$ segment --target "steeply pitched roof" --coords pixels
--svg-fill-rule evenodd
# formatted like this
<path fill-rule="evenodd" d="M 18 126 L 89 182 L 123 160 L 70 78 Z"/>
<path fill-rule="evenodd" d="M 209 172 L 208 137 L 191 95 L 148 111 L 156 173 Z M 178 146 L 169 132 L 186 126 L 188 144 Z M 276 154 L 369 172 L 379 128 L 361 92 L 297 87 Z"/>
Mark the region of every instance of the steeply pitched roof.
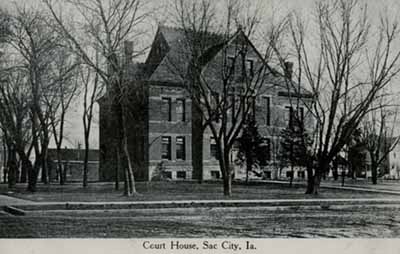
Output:
<path fill-rule="evenodd" d="M 155 81 L 173 83 L 181 82 L 190 62 L 191 53 L 188 47 L 188 38 L 195 37 L 184 30 L 179 28 L 164 26 L 159 26 L 150 52 L 145 64 L 146 66 L 146 80 Z M 205 50 L 200 58 L 200 62 L 205 65 L 215 57 L 221 50 L 225 46 L 231 41 L 239 38 L 240 40 L 245 39 L 250 46 L 254 48 L 255 52 L 259 55 L 260 59 L 264 59 L 263 58 L 245 34 L 239 30 L 229 38 L 223 36 L 215 33 L 199 34 L 200 38 L 204 38 L 200 42 L 205 44 L 201 47 Z M 283 89 L 287 89 L 287 84 L 285 80 L 285 75 L 280 73 L 267 65 L 270 70 L 266 75 L 267 83 L 274 84 Z M 302 87 L 300 87 L 301 94 L 311 98 L 313 94 Z"/>
<path fill-rule="evenodd" d="M 166 43 L 164 50 L 167 52 L 158 52 L 159 56 L 156 56 L 155 52 L 150 52 L 149 56 L 145 63 L 152 63 L 147 73 L 149 80 L 155 81 L 178 82 L 182 80 L 182 74 L 184 74 L 189 63 L 191 54 L 189 49 L 187 40 L 191 35 L 182 29 L 164 26 L 160 26 L 157 32 L 155 41 L 152 46 L 152 51 L 156 51 L 157 46 L 162 48 L 162 43 Z M 202 57 L 205 63 L 218 53 L 219 49 L 218 49 L 223 43 L 223 37 L 216 34 L 209 33 L 200 35 L 204 39 L 201 43 L 205 43 L 204 48 L 207 49 Z M 153 60 L 157 57 L 156 61 Z"/>

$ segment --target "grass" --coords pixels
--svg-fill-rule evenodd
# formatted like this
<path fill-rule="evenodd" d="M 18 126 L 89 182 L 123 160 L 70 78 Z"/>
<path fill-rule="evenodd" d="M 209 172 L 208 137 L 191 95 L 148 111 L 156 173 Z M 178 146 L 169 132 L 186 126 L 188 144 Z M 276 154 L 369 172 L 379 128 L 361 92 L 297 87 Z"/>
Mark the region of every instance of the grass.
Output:
<path fill-rule="evenodd" d="M 25 191 L 26 186 L 23 184 L 18 184 L 16 188 L 12 193 L 8 193 L 7 185 L 0 183 L 0 193 L 6 193 L 12 196 L 24 199 L 41 202 L 64 202 L 121 201 L 150 201 L 173 200 L 208 200 L 231 199 L 286 199 L 339 198 L 400 198 L 398 195 L 393 195 L 356 191 L 333 189 L 321 189 L 321 194 L 317 196 L 307 195 L 304 194 L 305 186 L 296 186 L 290 187 L 284 184 L 260 183 L 247 185 L 242 183 L 234 183 L 232 190 L 232 196 L 228 197 L 223 196 L 223 192 L 222 183 L 218 182 L 200 184 L 195 182 L 138 182 L 136 187 L 139 194 L 132 197 L 126 197 L 122 195 L 122 190 L 115 191 L 113 183 L 92 183 L 85 189 L 78 183 L 71 183 L 61 186 L 57 184 L 45 185 L 39 183 L 37 193 L 30 193 Z"/>
<path fill-rule="evenodd" d="M 258 238 L 273 237 L 285 238 L 302 237 L 308 238 L 353 237 L 400 237 L 400 207 L 387 207 L 377 208 L 370 206 L 346 208 L 330 208 L 310 210 L 298 209 L 272 210 L 262 207 L 230 208 L 207 208 L 123 210 L 89 210 L 69 211 L 63 210 L 45 211 L 30 211 L 24 216 L 15 216 L 0 212 L 0 238 L 96 238 L 155 237 L 159 238 L 168 237 L 254 237 Z M 122 190 L 114 191 L 112 183 L 91 183 L 87 189 L 82 189 L 81 184 L 73 183 L 62 186 L 56 184 L 46 185 L 39 184 L 35 194 L 25 192 L 26 185 L 18 184 L 14 192 L 8 195 L 36 201 L 117 201 L 150 200 L 227 199 L 292 199 L 315 198 L 314 196 L 304 195 L 304 186 L 296 186 L 292 188 L 285 184 L 262 183 L 249 185 L 236 183 L 233 187 L 233 195 L 227 198 L 222 195 L 222 183 L 168 182 L 137 182 L 137 189 L 140 194 L 133 197 L 123 197 Z M 387 198 L 399 196 L 335 189 L 322 189 L 322 193 L 316 198 Z M 0 193 L 8 193 L 6 184 L 0 184 Z"/>

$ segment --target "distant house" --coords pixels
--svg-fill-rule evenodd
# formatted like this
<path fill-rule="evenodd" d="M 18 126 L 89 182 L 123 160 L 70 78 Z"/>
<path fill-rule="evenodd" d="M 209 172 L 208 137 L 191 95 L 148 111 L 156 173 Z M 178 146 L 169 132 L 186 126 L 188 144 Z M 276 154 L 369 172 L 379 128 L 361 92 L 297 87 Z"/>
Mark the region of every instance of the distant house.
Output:
<path fill-rule="evenodd" d="M 179 51 L 183 49 L 182 42 L 185 38 L 183 30 L 161 26 L 156 33 L 150 52 L 144 64 L 130 64 L 131 82 L 139 84 L 143 91 L 143 117 L 134 119 L 128 117 L 128 146 L 135 163 L 135 176 L 137 180 L 149 181 L 153 179 L 168 178 L 176 180 L 191 179 L 217 179 L 222 177 L 218 164 L 216 146 L 213 137 L 208 129 L 203 133 L 194 113 L 194 108 L 190 96 L 182 85 L 182 79 L 172 71 L 171 65 L 187 66 L 190 59 L 183 59 L 179 57 Z M 268 155 L 268 164 L 261 167 L 265 178 L 278 178 L 278 172 L 282 175 L 289 177 L 287 168 L 279 168 L 277 161 L 277 152 L 279 148 L 279 132 L 293 121 L 293 109 L 289 100 L 289 96 L 299 96 L 304 97 L 298 109 L 301 113 L 306 128 L 311 128 L 313 120 L 303 102 L 311 99 L 310 93 L 304 90 L 297 94 L 289 93 L 284 81 L 289 76 L 277 75 L 271 72 L 265 81 L 265 85 L 270 87 L 264 94 L 260 94 L 254 101 L 254 112 L 259 129 L 265 140 L 265 151 Z M 115 180 L 117 167 L 116 142 L 118 133 L 113 122 L 112 106 L 106 95 L 99 101 L 100 109 L 100 180 Z M 225 47 L 233 47 L 238 40 L 247 42 L 250 48 L 245 57 L 246 66 L 242 68 L 253 68 L 258 64 L 264 64 L 257 50 L 250 42 L 244 33 L 240 31 L 233 38 L 224 44 L 218 43 L 219 37 L 215 35 L 215 45 L 210 45 L 211 53 L 204 57 L 205 64 L 204 72 L 215 73 L 215 64 L 221 57 L 220 51 Z M 306 177 L 304 169 L 298 168 L 295 173 L 298 178 Z M 243 177 L 242 167 L 236 166 L 235 177 L 239 178 Z M 203 168 L 197 168 L 195 160 L 203 160 Z M 234 165 L 236 151 L 233 149 L 231 158 Z M 175 63 L 173 61 L 182 61 L 187 63 Z"/>
<path fill-rule="evenodd" d="M 66 179 L 67 182 L 71 182 L 82 181 L 83 177 L 84 154 L 85 150 L 83 149 L 69 149 L 65 148 L 61 150 L 61 161 L 63 169 L 65 169 Z M 99 150 L 95 149 L 89 150 L 88 175 L 88 181 L 99 181 Z M 49 149 L 48 151 L 49 165 L 51 173 L 51 180 L 54 181 L 59 180 L 57 153 L 56 149 Z"/>

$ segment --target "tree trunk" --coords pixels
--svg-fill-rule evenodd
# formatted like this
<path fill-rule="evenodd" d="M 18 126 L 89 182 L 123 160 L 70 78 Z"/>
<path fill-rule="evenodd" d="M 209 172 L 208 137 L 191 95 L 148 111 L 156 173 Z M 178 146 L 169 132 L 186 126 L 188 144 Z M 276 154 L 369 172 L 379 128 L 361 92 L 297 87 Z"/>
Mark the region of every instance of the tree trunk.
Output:
<path fill-rule="evenodd" d="M 22 173 L 23 172 L 25 172 L 25 178 L 27 173 L 28 175 L 28 182 L 30 178 L 29 176 L 29 172 L 32 172 L 32 163 L 28 156 L 22 153 L 19 153 L 21 160 Z M 25 179 L 25 182 L 26 182 L 27 179 Z"/>
<path fill-rule="evenodd" d="M 376 164 L 373 160 L 371 163 L 371 179 L 373 184 L 376 185 L 377 183 L 378 172 L 376 171 L 378 171 L 378 167 L 377 162 Z"/>
<path fill-rule="evenodd" d="M 3 138 L 3 166 L 2 164 L 3 168 L 3 182 L 6 183 L 7 181 L 7 176 L 8 168 L 7 169 L 8 162 L 7 164 L 8 159 L 7 150 L 7 146 L 5 140 L 5 138 Z"/>
<path fill-rule="evenodd" d="M 7 166 L 3 166 L 3 183 L 7 183 L 8 171 L 8 167 Z"/>
<path fill-rule="evenodd" d="M 117 160 L 116 160 L 115 177 L 115 190 L 119 190 L 120 173 L 121 164 L 120 157 L 119 149 L 117 149 L 116 154 Z M 124 179 L 125 181 L 125 176 Z"/>
<path fill-rule="evenodd" d="M 17 167 L 16 152 L 12 145 L 10 147 L 9 145 L 8 158 L 8 188 L 11 189 L 15 188 L 17 180 Z"/>
<path fill-rule="evenodd" d="M 40 164 L 41 163 L 35 162 L 34 166 L 31 166 L 29 171 L 28 169 L 28 185 L 27 190 L 31 192 L 36 192 L 36 188 L 38 175 Z"/>
<path fill-rule="evenodd" d="M 332 172 L 333 177 L 334 181 L 337 181 L 339 176 L 338 175 L 338 169 L 336 168 L 334 168 Z"/>
<path fill-rule="evenodd" d="M 230 172 L 226 172 L 226 174 L 224 174 L 223 185 L 224 196 L 231 196 L 232 192 L 232 177 Z"/>
<path fill-rule="evenodd" d="M 123 170 L 124 174 L 124 196 L 128 196 L 130 195 L 129 188 L 128 177 L 128 173 L 126 169 L 124 168 L 123 167 L 124 172 Z"/>
<path fill-rule="evenodd" d="M 128 193 L 128 197 L 136 193 L 135 181 L 134 176 L 133 166 L 129 151 L 127 134 L 125 117 L 123 116 L 122 115 L 123 121 L 123 146 L 124 156 L 126 160 L 127 164 L 127 167 L 125 167 L 128 185 L 129 189 Z"/>
<path fill-rule="evenodd" d="M 323 162 L 321 164 L 321 161 L 317 169 L 316 167 L 315 173 L 313 177 L 311 185 L 307 187 L 307 194 L 311 194 L 318 195 L 319 193 L 320 185 L 323 172 L 326 172 L 326 170 L 329 166 L 329 165 Z"/>
<path fill-rule="evenodd" d="M 223 175 L 223 188 L 224 196 L 231 196 L 232 192 L 232 174 L 231 169 L 229 163 L 229 151 L 228 151 L 221 149 L 220 150 L 219 154 L 223 156 L 219 156 L 219 163 L 221 171 Z"/>
<path fill-rule="evenodd" d="M 22 183 L 26 183 L 27 181 L 27 171 L 28 173 L 26 166 L 25 168 L 24 164 L 22 160 L 21 171 L 21 175 L 20 182 Z"/>
<path fill-rule="evenodd" d="M 19 156 L 21 160 L 21 173 L 20 182 L 22 183 L 26 183 L 27 181 L 27 175 L 29 171 L 30 169 L 31 171 L 31 161 L 30 161 L 28 156 L 25 154 L 23 150 L 19 150 L 18 153 Z"/>
<path fill-rule="evenodd" d="M 65 183 L 64 178 L 64 164 L 60 164 L 62 165 L 57 165 L 57 170 L 59 178 L 58 181 L 59 179 L 59 184 L 62 185 L 66 184 Z"/>
<path fill-rule="evenodd" d="M 88 137 L 85 133 L 85 146 L 84 157 L 83 174 L 83 186 L 85 189 L 88 185 L 88 168 L 89 146 L 89 142 Z"/>
<path fill-rule="evenodd" d="M 311 165 L 308 165 L 306 169 L 307 171 L 307 186 L 305 194 L 312 194 L 314 187 L 314 174 L 313 169 Z"/>
<path fill-rule="evenodd" d="M 290 181 L 290 185 L 288 186 L 292 187 L 293 183 L 294 175 L 294 168 L 292 163 L 291 165 L 291 170 Z"/>
<path fill-rule="evenodd" d="M 61 147 L 57 147 L 57 165 L 59 176 L 59 181 L 60 185 L 64 185 L 65 184 L 64 173 L 63 165 L 62 161 L 61 152 Z"/>
<path fill-rule="evenodd" d="M 317 171 L 314 177 L 314 181 L 313 186 L 312 194 L 317 195 L 319 194 L 320 185 L 321 181 L 321 174 Z"/>
<path fill-rule="evenodd" d="M 41 180 L 44 184 L 48 184 L 49 183 L 48 174 L 48 160 L 47 162 L 48 156 L 48 143 L 47 138 L 44 142 L 44 143 L 42 146 L 42 150 L 41 154 L 42 164 Z"/>
<path fill-rule="evenodd" d="M 250 182 L 249 181 L 249 172 L 251 171 L 252 167 L 252 162 L 250 158 L 247 158 L 246 163 L 246 183 Z M 252 156 L 250 155 L 246 155 L 246 157 L 248 156 Z"/>

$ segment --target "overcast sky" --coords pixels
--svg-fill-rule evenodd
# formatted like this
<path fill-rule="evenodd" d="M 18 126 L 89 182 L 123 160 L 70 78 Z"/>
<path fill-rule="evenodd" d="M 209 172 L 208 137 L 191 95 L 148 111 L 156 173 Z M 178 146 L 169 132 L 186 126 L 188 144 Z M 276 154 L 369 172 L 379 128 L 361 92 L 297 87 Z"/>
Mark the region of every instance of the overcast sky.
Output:
<path fill-rule="evenodd" d="M 263 12 L 265 20 L 269 20 L 273 15 L 277 17 L 285 14 L 290 10 L 294 10 L 305 13 L 309 13 L 310 9 L 314 6 L 314 0 L 266 0 L 262 2 L 264 7 Z M 78 99 L 68 114 L 66 125 L 66 141 L 63 145 L 71 148 L 76 147 L 78 143 L 83 144 L 83 130 L 81 117 L 82 113 L 82 102 Z M 383 0 L 379 1 L 375 0 L 365 0 L 369 7 L 372 20 L 376 22 L 379 15 L 379 10 L 382 10 L 382 6 L 387 6 L 391 15 L 399 15 L 399 13 L 400 0 Z M 40 0 L 0 0 L 0 8 L 7 8 L 11 13 L 16 5 L 26 5 L 33 8 L 43 8 Z M 168 14 L 163 7 L 157 16 L 156 14 L 152 20 L 149 20 L 149 27 L 148 40 L 150 44 L 155 32 L 158 22 L 163 22 L 168 18 Z M 91 146 L 94 148 L 98 148 L 98 128 L 97 121 L 98 117 L 96 117 L 91 136 Z M 159 6 L 167 4 L 169 0 L 152 0 L 154 6 Z"/>

